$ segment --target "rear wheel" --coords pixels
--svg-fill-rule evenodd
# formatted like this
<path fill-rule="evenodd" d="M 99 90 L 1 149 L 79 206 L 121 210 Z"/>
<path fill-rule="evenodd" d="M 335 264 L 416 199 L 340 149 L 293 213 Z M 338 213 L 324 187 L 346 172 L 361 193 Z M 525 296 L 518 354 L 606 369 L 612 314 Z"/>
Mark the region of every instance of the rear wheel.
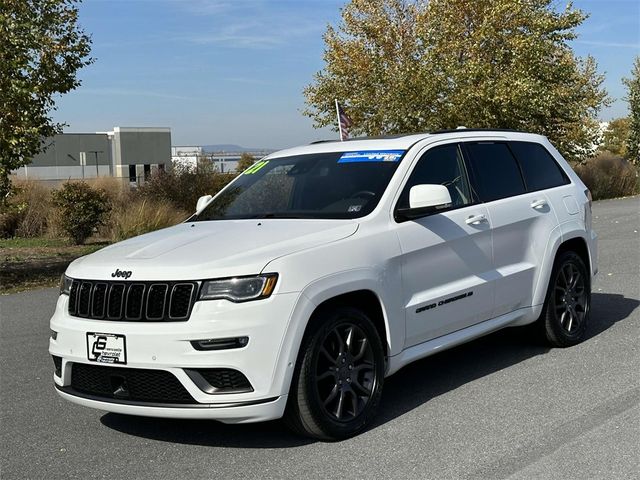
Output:
<path fill-rule="evenodd" d="M 297 433 L 324 440 L 337 440 L 353 436 L 363 430 L 376 413 L 381 394 L 384 375 L 384 354 L 380 338 L 371 320 L 361 310 L 345 307 L 340 307 L 324 313 L 313 319 L 302 343 L 298 361 L 292 382 L 285 419 L 286 423 Z"/>
<path fill-rule="evenodd" d="M 539 322 L 549 344 L 558 347 L 565 347 L 575 345 L 583 340 L 586 332 L 591 300 L 590 279 L 586 266 L 580 256 L 570 250 L 560 254 L 556 260 L 552 273 L 544 306 Z"/>

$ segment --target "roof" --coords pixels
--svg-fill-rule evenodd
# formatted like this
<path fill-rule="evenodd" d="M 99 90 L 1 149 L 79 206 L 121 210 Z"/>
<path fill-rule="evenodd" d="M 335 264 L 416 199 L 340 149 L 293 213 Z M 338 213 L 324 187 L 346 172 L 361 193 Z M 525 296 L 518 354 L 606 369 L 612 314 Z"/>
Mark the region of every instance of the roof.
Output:
<path fill-rule="evenodd" d="M 454 130 L 445 130 L 434 132 L 403 135 L 394 135 L 379 137 L 365 137 L 353 138 L 346 141 L 335 140 L 317 141 L 308 145 L 300 146 L 274 152 L 270 157 L 280 157 L 315 153 L 338 152 L 369 150 L 408 150 L 417 143 L 426 140 L 436 141 L 454 139 L 502 139 L 540 141 L 546 138 L 541 135 L 510 130 L 468 129 L 463 128 Z"/>

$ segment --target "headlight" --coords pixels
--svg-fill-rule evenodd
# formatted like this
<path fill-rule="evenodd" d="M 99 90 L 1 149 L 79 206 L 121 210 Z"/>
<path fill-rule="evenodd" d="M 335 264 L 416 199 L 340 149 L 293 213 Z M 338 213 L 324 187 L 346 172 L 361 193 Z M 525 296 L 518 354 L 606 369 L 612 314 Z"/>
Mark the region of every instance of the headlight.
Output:
<path fill-rule="evenodd" d="M 274 273 L 247 277 L 238 277 L 223 279 L 204 281 L 199 298 L 201 300 L 226 299 L 235 302 L 242 302 L 260 299 L 269 297 L 273 291 L 277 281 L 278 275 Z"/>
<path fill-rule="evenodd" d="M 67 277 L 64 273 L 61 277 L 59 286 L 60 290 L 60 295 L 69 295 L 71 286 L 74 279 Z"/>

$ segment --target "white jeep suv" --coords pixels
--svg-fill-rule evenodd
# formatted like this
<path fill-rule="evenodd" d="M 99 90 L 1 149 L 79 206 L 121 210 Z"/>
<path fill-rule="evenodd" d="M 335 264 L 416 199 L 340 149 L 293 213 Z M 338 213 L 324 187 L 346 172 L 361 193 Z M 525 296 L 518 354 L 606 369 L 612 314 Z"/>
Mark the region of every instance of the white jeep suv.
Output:
<path fill-rule="evenodd" d="M 570 346 L 584 339 L 589 314 L 591 283 L 597 270 L 596 235 L 591 227 L 591 194 L 550 142 L 542 136 L 508 131 L 458 130 L 388 138 L 316 143 L 271 154 L 253 165 L 214 197 L 201 197 L 195 214 L 182 224 L 117 243 L 71 263 L 61 282 L 61 293 L 51 323 L 50 351 L 55 363 L 55 387 L 61 396 L 77 404 L 124 414 L 164 417 L 214 419 L 231 424 L 281 418 L 300 433 L 323 439 L 339 439 L 357 434 L 370 422 L 378 407 L 385 378 L 411 362 L 501 328 L 536 323 L 552 346 Z"/>

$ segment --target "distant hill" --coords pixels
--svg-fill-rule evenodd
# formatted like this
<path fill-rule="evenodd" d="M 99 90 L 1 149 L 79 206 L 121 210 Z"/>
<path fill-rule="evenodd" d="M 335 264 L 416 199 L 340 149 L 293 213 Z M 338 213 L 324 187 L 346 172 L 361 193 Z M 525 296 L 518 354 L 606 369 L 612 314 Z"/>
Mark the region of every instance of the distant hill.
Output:
<path fill-rule="evenodd" d="M 212 145 L 203 145 L 202 147 L 205 153 L 224 152 L 241 152 L 264 151 L 272 151 L 271 149 L 243 147 L 238 145 L 232 144 L 216 144 Z"/>

